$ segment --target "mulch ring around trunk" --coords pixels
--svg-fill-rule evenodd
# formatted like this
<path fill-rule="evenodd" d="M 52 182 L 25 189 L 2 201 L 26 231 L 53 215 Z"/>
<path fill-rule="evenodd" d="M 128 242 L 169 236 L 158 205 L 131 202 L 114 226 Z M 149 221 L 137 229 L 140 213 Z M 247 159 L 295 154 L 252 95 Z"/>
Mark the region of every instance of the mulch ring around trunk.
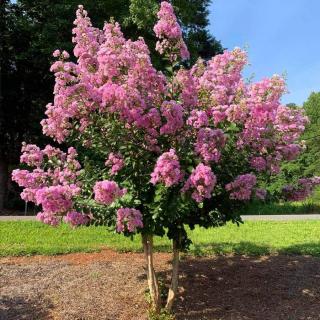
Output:
<path fill-rule="evenodd" d="M 97 253 L 84 253 L 55 256 L 13 257 L 0 259 L 0 320 L 7 320 L 141 320 L 146 319 L 147 305 L 145 295 L 147 284 L 144 267 L 144 255 L 137 253 L 118 253 L 108 250 Z M 177 320 L 214 320 L 227 319 L 231 320 L 246 319 L 268 320 L 287 319 L 320 319 L 320 259 L 314 257 L 278 255 L 280 256 L 249 257 L 239 256 L 221 256 L 206 258 L 185 257 L 180 264 L 180 292 L 174 308 Z M 155 257 L 157 271 L 162 278 L 169 279 L 170 254 L 158 253 Z"/>

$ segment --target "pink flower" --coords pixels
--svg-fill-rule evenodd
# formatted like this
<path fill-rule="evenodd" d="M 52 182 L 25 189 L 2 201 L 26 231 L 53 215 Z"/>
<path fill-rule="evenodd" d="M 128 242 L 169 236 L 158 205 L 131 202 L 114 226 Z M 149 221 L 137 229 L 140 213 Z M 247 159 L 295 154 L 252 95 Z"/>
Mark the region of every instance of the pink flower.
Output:
<path fill-rule="evenodd" d="M 313 192 L 315 187 L 319 185 L 320 185 L 320 177 L 315 176 L 317 177 L 309 178 L 303 178 L 299 179 L 297 184 L 296 186 L 292 185 L 288 185 L 283 188 L 283 194 L 286 199 L 290 201 L 302 201 L 309 197 L 312 193 Z"/>
<path fill-rule="evenodd" d="M 182 106 L 174 101 L 164 101 L 161 107 L 161 111 L 163 116 L 165 117 L 167 121 L 160 129 L 160 134 L 165 135 L 165 134 L 169 135 L 173 135 L 177 133 L 183 126 L 183 111 Z"/>
<path fill-rule="evenodd" d="M 63 59 L 68 59 L 70 56 L 68 52 L 64 50 L 61 55 L 62 55 Z"/>
<path fill-rule="evenodd" d="M 194 110 L 196 109 L 192 110 L 188 119 L 187 120 L 187 124 L 194 127 L 194 128 L 198 128 L 202 127 L 207 126 L 209 121 L 206 112 L 201 110 Z"/>
<path fill-rule="evenodd" d="M 252 159 L 251 157 L 250 165 L 255 169 L 258 171 L 264 171 L 266 168 L 267 164 L 266 160 L 262 157 L 253 157 Z"/>
<path fill-rule="evenodd" d="M 178 23 L 172 6 L 169 2 L 163 1 L 161 3 L 161 7 L 157 15 L 159 19 L 157 23 L 154 27 L 154 33 L 155 31 L 157 37 L 160 38 L 165 38 L 174 39 L 178 38 L 182 36 L 182 32 L 180 27 Z"/>
<path fill-rule="evenodd" d="M 263 200 L 265 200 L 267 193 L 268 192 L 264 189 L 259 188 L 257 189 L 256 190 L 255 195 L 258 199 Z"/>
<path fill-rule="evenodd" d="M 230 199 L 239 200 L 249 200 L 251 197 L 253 188 L 256 184 L 256 176 L 252 174 L 245 174 L 237 177 L 234 181 L 230 183 L 225 186 L 225 189 L 230 192 Z"/>
<path fill-rule="evenodd" d="M 106 159 L 105 165 L 111 167 L 111 175 L 113 175 L 117 174 L 118 171 L 122 169 L 124 165 L 124 161 L 121 155 L 120 154 L 110 153 L 107 160 Z"/>
<path fill-rule="evenodd" d="M 154 170 L 151 175 L 151 183 L 155 184 L 159 182 L 163 182 L 167 188 L 173 185 L 178 184 L 181 180 L 183 176 L 182 172 L 181 172 L 179 160 L 176 154 L 174 149 L 170 149 L 170 151 L 162 154 L 158 159 L 155 166 Z"/>
<path fill-rule="evenodd" d="M 21 163 L 25 163 L 30 166 L 34 166 L 38 167 L 42 164 L 43 158 L 43 154 L 39 147 L 38 147 L 35 145 L 23 143 L 22 148 L 22 154 L 20 158 L 20 161 Z"/>
<path fill-rule="evenodd" d="M 161 7 L 157 15 L 159 20 L 154 27 L 154 31 L 156 36 L 161 40 L 157 42 L 156 50 L 161 54 L 165 54 L 164 53 L 169 51 L 171 60 L 176 60 L 176 54 L 178 53 L 182 59 L 189 59 L 190 55 L 185 43 L 182 37 L 182 32 L 180 27 L 177 21 L 172 5 L 166 1 L 161 1 Z M 175 55 L 174 52 L 177 52 Z"/>
<path fill-rule="evenodd" d="M 195 146 L 195 150 L 206 162 L 211 161 L 219 162 L 220 158 L 220 154 L 221 156 L 220 150 L 225 146 L 226 138 L 222 130 L 220 129 L 201 128 L 198 133 L 196 142 Z"/>
<path fill-rule="evenodd" d="M 74 227 L 87 224 L 89 221 L 90 220 L 88 216 L 83 214 L 76 211 L 69 211 L 65 217 L 64 215 L 63 221 L 67 223 Z"/>
<path fill-rule="evenodd" d="M 202 202 L 205 198 L 209 199 L 212 195 L 211 194 L 217 182 L 216 176 L 215 176 L 210 167 L 200 163 L 192 172 L 181 191 L 184 192 L 188 191 L 190 189 L 193 191 L 192 196 L 193 199 L 198 202 Z"/>
<path fill-rule="evenodd" d="M 126 193 L 126 189 L 120 189 L 117 183 L 113 181 L 103 180 L 105 181 L 100 181 L 95 184 L 94 188 L 95 198 L 94 196 L 95 201 L 101 204 L 104 204 L 109 205 L 115 201 L 116 199 L 121 197 Z"/>
<path fill-rule="evenodd" d="M 301 150 L 301 149 L 300 145 L 296 144 L 287 144 L 289 145 L 278 146 L 277 149 L 282 155 L 284 158 L 285 159 L 289 161 L 296 159 L 299 154 L 300 154 Z"/>
<path fill-rule="evenodd" d="M 64 214 L 72 208 L 73 204 L 72 198 L 80 192 L 79 188 L 75 186 L 64 186 L 58 185 L 56 186 L 45 187 L 38 190 L 35 195 L 36 204 L 40 205 L 41 203 L 44 212 L 52 214 Z"/>
<path fill-rule="evenodd" d="M 136 232 L 138 227 L 139 228 L 143 228 L 142 214 L 139 210 L 132 208 L 121 208 L 117 210 L 117 218 L 116 229 L 118 233 L 127 231 L 131 233 Z"/>
<path fill-rule="evenodd" d="M 237 47 L 231 51 L 225 51 L 223 54 L 217 55 L 210 60 L 207 64 L 202 75 L 198 79 L 201 90 L 203 90 L 209 95 L 204 95 L 208 100 L 208 96 L 211 105 L 219 106 L 230 105 L 235 97 L 237 92 L 241 86 L 241 72 L 247 61 L 246 53 Z"/>
<path fill-rule="evenodd" d="M 197 104 L 198 102 L 198 90 L 196 80 L 192 75 L 190 71 L 184 69 L 180 69 L 177 73 L 175 78 L 175 82 L 179 85 L 178 91 L 180 92 L 180 97 L 182 101 L 182 105 L 186 108 L 190 108 L 191 111 Z"/>
<path fill-rule="evenodd" d="M 44 223 L 53 226 L 58 226 L 61 220 L 60 218 L 51 213 L 45 212 L 39 212 L 36 217 L 36 219 Z"/>
<path fill-rule="evenodd" d="M 52 53 L 53 57 L 59 57 L 60 55 L 60 50 L 56 49 L 53 53 L 53 55 Z"/>

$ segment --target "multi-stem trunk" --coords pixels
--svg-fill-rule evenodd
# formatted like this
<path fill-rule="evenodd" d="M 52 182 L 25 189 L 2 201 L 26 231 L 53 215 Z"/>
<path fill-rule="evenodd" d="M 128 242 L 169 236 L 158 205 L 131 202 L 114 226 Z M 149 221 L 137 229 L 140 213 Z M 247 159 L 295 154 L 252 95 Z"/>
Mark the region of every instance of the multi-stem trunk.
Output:
<path fill-rule="evenodd" d="M 172 269 L 172 273 L 171 284 L 169 288 L 166 306 L 166 310 L 170 312 L 177 294 L 178 286 L 179 266 L 179 248 L 177 240 L 173 240 L 173 252 Z"/>
<path fill-rule="evenodd" d="M 148 283 L 151 299 L 152 305 L 156 313 L 160 312 L 161 308 L 161 299 L 159 289 L 159 287 L 156 275 L 154 268 L 153 257 L 153 239 L 152 235 L 144 235 L 146 234 L 142 235 L 142 239 L 145 256 L 147 264 L 147 273 Z"/>

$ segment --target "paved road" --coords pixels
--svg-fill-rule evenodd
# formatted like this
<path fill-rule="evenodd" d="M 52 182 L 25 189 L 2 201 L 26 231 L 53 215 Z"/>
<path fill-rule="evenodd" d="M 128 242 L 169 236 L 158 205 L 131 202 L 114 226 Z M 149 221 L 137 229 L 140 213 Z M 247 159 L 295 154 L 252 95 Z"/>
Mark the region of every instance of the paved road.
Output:
<path fill-rule="evenodd" d="M 256 221 L 286 221 L 305 220 L 320 220 L 320 214 L 292 214 L 290 215 L 243 215 L 241 216 L 244 221 L 249 221 L 247 220 Z"/>
<path fill-rule="evenodd" d="M 305 220 L 320 220 L 320 214 L 304 214 L 296 215 L 298 214 L 293 214 L 291 215 L 242 215 L 242 219 L 245 221 L 286 221 Z M 24 221 L 29 220 L 35 220 L 35 216 L 0 216 L 0 221 L 13 221 L 20 220 Z"/>
<path fill-rule="evenodd" d="M 9 221 L 24 220 L 22 221 L 31 220 L 35 220 L 35 216 L 0 216 L 0 221 Z"/>

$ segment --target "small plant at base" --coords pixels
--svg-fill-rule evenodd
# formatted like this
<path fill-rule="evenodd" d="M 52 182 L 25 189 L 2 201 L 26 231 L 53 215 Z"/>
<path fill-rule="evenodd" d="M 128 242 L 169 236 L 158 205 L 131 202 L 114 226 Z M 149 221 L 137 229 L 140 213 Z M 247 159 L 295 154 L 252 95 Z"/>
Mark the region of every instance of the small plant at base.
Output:
<path fill-rule="evenodd" d="M 159 312 L 155 312 L 154 310 L 150 309 L 148 312 L 148 320 L 175 320 L 175 316 L 167 311 L 166 310 L 162 310 Z"/>

